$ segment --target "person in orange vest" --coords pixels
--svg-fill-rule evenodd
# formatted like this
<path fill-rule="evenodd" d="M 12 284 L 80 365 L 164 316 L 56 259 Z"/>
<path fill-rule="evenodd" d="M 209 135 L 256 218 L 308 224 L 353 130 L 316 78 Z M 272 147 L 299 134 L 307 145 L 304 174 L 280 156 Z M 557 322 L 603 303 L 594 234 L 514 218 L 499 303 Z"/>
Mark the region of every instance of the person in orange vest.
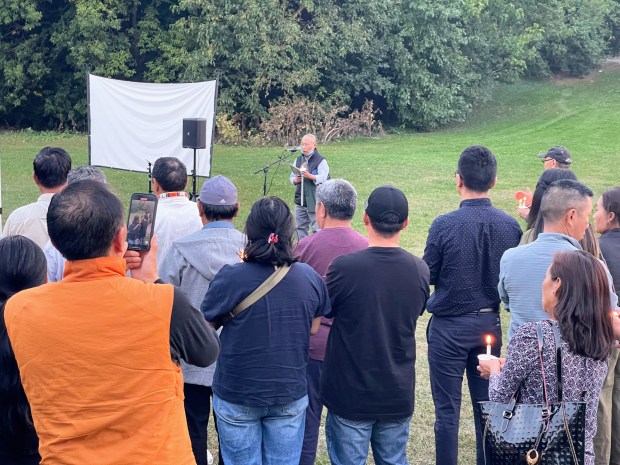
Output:
<path fill-rule="evenodd" d="M 126 229 L 121 201 L 105 184 L 90 180 L 73 183 L 52 199 L 47 217 L 48 229 L 52 243 L 67 260 L 64 280 L 19 292 L 6 303 L 5 323 L 39 439 L 39 449 L 42 465 L 123 465 L 133 463 L 148 463 L 152 465 L 195 465 L 183 407 L 183 380 L 180 365 L 180 359 L 197 366 L 206 367 L 215 361 L 219 353 L 219 341 L 215 331 L 182 293 L 171 285 L 161 284 L 157 272 L 157 242 L 133 264 L 132 277 L 126 277 Z"/>

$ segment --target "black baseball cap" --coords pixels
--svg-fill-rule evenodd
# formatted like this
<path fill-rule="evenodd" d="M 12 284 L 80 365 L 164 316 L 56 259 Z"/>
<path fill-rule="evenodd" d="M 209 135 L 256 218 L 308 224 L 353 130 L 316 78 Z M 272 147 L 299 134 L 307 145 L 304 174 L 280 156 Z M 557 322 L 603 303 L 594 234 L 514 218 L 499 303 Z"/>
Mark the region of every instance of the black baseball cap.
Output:
<path fill-rule="evenodd" d="M 365 211 L 372 220 L 379 223 L 390 224 L 402 224 L 408 217 L 408 202 L 406 197 L 402 191 L 393 186 L 387 185 L 379 187 L 372 191 L 366 203 Z"/>
<path fill-rule="evenodd" d="M 572 161 L 570 157 L 571 155 L 568 149 L 562 146 L 555 146 L 550 148 L 547 152 L 537 155 L 538 158 L 550 158 L 556 160 L 557 162 L 570 165 Z"/>

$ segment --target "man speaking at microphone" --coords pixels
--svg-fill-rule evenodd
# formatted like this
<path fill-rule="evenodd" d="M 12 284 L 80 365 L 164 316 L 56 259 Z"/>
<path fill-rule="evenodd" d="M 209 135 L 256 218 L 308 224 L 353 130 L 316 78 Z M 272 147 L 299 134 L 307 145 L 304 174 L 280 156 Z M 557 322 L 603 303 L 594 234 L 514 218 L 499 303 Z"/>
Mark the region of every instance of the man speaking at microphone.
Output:
<path fill-rule="evenodd" d="M 316 202 L 315 198 L 316 186 L 324 182 L 329 179 L 329 168 L 326 159 L 317 151 L 316 137 L 311 134 L 306 134 L 301 140 L 300 149 L 302 153 L 294 162 L 290 177 L 290 181 L 296 187 L 294 200 L 295 206 L 295 217 L 296 221 L 298 238 L 299 240 L 309 235 L 310 225 L 314 234 L 319 228 L 316 221 L 315 210 L 315 206 Z"/>

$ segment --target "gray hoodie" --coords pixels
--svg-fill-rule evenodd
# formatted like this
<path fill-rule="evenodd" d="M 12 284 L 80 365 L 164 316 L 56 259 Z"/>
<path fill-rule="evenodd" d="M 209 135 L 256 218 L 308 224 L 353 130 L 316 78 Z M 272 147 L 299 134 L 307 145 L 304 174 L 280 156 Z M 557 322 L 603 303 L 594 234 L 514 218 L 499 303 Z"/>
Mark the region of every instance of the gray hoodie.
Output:
<path fill-rule="evenodd" d="M 179 287 L 187 296 L 194 307 L 200 309 L 203 300 L 212 280 L 224 265 L 238 263 L 240 259 L 240 252 L 245 248 L 246 236 L 232 227 L 232 223 L 224 222 L 214 222 L 206 225 L 203 229 L 173 242 L 160 264 L 160 277 L 164 282 L 173 284 Z M 215 369 L 215 363 L 207 368 L 200 368 L 186 363 L 181 361 L 185 383 L 211 386 Z"/>

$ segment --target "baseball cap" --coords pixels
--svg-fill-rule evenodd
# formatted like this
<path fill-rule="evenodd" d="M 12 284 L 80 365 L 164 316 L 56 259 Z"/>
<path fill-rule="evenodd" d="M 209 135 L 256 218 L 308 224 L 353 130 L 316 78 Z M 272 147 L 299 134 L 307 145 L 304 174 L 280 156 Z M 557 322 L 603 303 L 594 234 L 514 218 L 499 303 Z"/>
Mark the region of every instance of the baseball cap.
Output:
<path fill-rule="evenodd" d="M 555 160 L 560 163 L 567 164 L 571 164 L 572 162 L 570 153 L 568 149 L 562 146 L 553 146 L 545 153 L 537 155 L 538 158 L 551 158 Z"/>
<path fill-rule="evenodd" d="M 402 224 L 408 217 L 408 202 L 406 197 L 403 192 L 392 186 L 386 185 L 379 187 L 372 191 L 366 203 L 365 211 L 372 220 L 380 223 L 391 224 Z"/>
<path fill-rule="evenodd" d="M 237 204 L 237 189 L 233 183 L 227 178 L 219 175 L 205 181 L 202 187 L 199 197 L 200 202 L 210 205 L 232 206 Z"/>

